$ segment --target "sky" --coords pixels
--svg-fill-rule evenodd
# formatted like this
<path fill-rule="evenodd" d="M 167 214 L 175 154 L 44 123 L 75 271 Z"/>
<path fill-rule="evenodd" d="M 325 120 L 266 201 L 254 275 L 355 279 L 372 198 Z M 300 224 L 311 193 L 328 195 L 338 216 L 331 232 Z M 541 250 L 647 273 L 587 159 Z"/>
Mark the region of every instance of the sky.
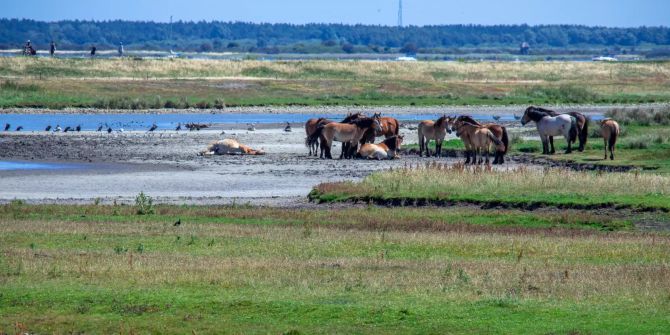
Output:
<path fill-rule="evenodd" d="M 171 15 L 177 20 L 192 21 L 207 20 L 282 23 L 335 23 L 389 25 L 397 25 L 398 0 L 192 0 L 185 1 L 169 0 L 114 0 L 106 1 L 84 0 L 1 0 L 0 5 L 0 18 L 25 18 L 47 21 L 55 21 L 64 19 L 107 20 L 118 19 L 168 22 Z M 579 24 L 591 26 L 628 27 L 643 26 L 670 26 L 670 0 L 467 0 L 462 1 L 446 0 L 403 0 L 403 20 L 405 25 L 474 24 Z"/>

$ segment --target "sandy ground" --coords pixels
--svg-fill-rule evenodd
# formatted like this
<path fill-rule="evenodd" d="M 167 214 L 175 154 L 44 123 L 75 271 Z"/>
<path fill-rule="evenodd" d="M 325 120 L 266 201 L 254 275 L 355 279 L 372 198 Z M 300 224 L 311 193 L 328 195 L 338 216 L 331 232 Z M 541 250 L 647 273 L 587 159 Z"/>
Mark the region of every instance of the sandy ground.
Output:
<path fill-rule="evenodd" d="M 43 132 L 25 133 L 8 132 L 0 134 L 0 161 L 63 162 L 74 164 L 70 168 L 54 170 L 20 170 L 0 171 L 0 202 L 22 199 L 35 203 L 45 202 L 68 203 L 91 203 L 98 197 L 104 202 L 130 203 L 141 190 L 162 203 L 192 203 L 199 204 L 246 203 L 288 206 L 305 203 L 305 197 L 313 186 L 321 182 L 359 179 L 375 171 L 411 164 L 415 165 L 433 160 L 410 155 L 394 161 L 338 160 L 324 160 L 307 156 L 307 149 L 304 145 L 305 131 L 296 127 L 293 132 L 285 133 L 282 125 L 268 125 L 254 132 L 224 127 L 226 134 L 222 135 L 220 130 L 193 132 L 163 132 L 151 135 L 140 132 L 117 134 L 104 134 L 91 132 L 48 134 Z M 224 138 L 233 138 L 256 149 L 264 149 L 268 154 L 264 156 L 226 156 L 202 157 L 197 154 L 211 141 Z M 416 130 L 402 129 L 408 143 L 416 142 Z M 441 158 L 439 161 L 453 163 L 456 159 Z M 339 147 L 333 149 L 334 156 L 340 152 Z M 515 166 L 511 162 L 506 168 Z"/>

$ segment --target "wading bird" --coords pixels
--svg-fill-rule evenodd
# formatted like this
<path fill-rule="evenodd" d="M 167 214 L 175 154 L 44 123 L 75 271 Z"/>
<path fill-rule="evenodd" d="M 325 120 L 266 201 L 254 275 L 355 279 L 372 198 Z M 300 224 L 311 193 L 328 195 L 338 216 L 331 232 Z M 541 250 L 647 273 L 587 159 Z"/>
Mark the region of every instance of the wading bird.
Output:
<path fill-rule="evenodd" d="M 178 123 L 177 127 L 176 127 L 175 131 L 180 131 L 182 129 L 181 124 L 182 123 Z"/>
<path fill-rule="evenodd" d="M 48 125 L 45 129 L 46 132 L 50 131 L 52 127 L 51 125 Z"/>
<path fill-rule="evenodd" d="M 256 130 L 255 125 L 254 123 L 250 123 L 246 125 L 248 125 L 248 126 L 247 130 L 250 131 L 254 131 Z"/>
<path fill-rule="evenodd" d="M 286 127 L 284 129 L 285 132 L 292 132 L 291 126 L 289 122 L 286 122 Z"/>
<path fill-rule="evenodd" d="M 6 123 L 4 130 L 4 131 L 8 131 L 10 129 L 11 125 L 8 123 Z"/>
<path fill-rule="evenodd" d="M 153 123 L 149 130 L 148 131 L 148 132 L 152 132 L 156 130 L 159 127 L 154 123 Z"/>
<path fill-rule="evenodd" d="M 78 126 L 74 129 L 78 132 L 82 131 L 81 130 L 81 125 L 76 125 Z"/>
<path fill-rule="evenodd" d="M 18 126 L 16 129 L 16 131 L 19 131 L 23 130 L 24 127 L 22 126 Z"/>

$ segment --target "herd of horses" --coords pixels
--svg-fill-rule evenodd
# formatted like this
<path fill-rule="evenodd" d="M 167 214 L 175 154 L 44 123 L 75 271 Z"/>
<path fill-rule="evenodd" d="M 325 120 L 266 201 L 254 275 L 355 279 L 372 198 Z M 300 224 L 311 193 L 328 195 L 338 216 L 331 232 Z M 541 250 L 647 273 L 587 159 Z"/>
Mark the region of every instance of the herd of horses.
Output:
<path fill-rule="evenodd" d="M 331 152 L 334 142 L 342 142 L 341 159 L 361 158 L 374 159 L 391 159 L 399 157 L 400 147 L 404 138 L 399 134 L 400 124 L 394 117 L 383 117 L 379 112 L 370 117 L 360 113 L 354 113 L 346 116 L 342 121 L 338 122 L 324 118 L 312 118 L 305 123 L 306 145 L 309 149 L 309 155 L 327 159 L 333 159 Z M 469 115 L 451 116 L 444 115 L 435 120 L 426 120 L 419 123 L 418 130 L 419 156 L 442 156 L 442 144 L 447 134 L 454 132 L 463 141 L 465 148 L 465 164 L 490 164 L 490 152 L 494 153 L 493 164 L 503 164 L 510 145 L 507 129 L 502 125 L 494 123 L 480 123 Z M 566 154 L 572 153 L 573 144 L 578 145 L 577 150 L 583 152 L 589 135 L 589 118 L 578 112 L 561 113 L 538 107 L 531 106 L 527 108 L 520 119 L 522 126 L 534 121 L 543 146 L 542 154 L 555 154 L 554 137 L 563 135 L 568 145 Z M 609 119 L 601 120 L 601 134 L 605 142 L 605 159 L 614 159 L 614 149 L 620 130 L 616 121 Z M 436 141 L 435 150 L 432 154 L 428 144 L 432 140 Z M 374 144 L 376 138 L 384 136 L 382 143 Z"/>

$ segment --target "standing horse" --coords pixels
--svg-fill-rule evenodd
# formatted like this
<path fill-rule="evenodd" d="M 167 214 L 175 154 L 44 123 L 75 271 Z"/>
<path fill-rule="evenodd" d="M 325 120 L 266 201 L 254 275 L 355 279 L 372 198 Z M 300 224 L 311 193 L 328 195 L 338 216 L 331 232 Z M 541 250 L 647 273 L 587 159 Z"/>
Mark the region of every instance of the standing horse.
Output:
<path fill-rule="evenodd" d="M 539 134 L 543 145 L 543 154 L 554 154 L 555 150 L 553 140 L 553 136 L 563 136 L 568 144 L 568 147 L 565 153 L 568 154 L 572 152 L 571 142 L 570 139 L 577 134 L 578 130 L 577 122 L 575 117 L 563 114 L 553 117 L 529 107 L 525 112 L 521 120 L 521 124 L 524 126 L 531 121 L 535 122 Z M 551 147 L 551 152 L 549 149 L 549 144 Z"/>
<path fill-rule="evenodd" d="M 466 164 L 470 163 L 470 157 L 472 154 L 472 164 L 481 164 L 483 161 L 484 152 L 485 152 L 486 158 L 485 163 L 489 165 L 489 153 L 491 145 L 495 144 L 496 153 L 497 152 L 505 150 L 503 142 L 496 137 L 491 130 L 483 126 L 479 126 L 465 121 L 456 121 L 455 124 L 457 135 L 462 138 L 466 147 Z M 480 157 L 479 163 L 477 160 L 478 153 Z"/>
<path fill-rule="evenodd" d="M 429 120 L 422 121 L 418 126 L 419 152 L 421 158 L 425 149 L 426 153 L 426 157 L 430 157 L 430 153 L 429 144 L 431 140 L 435 140 L 436 146 L 435 156 L 437 157 L 441 156 L 442 150 L 442 145 L 447 133 L 451 133 L 451 130 L 448 126 L 450 118 L 444 115 L 435 121 Z"/>
<path fill-rule="evenodd" d="M 458 120 L 470 123 L 478 126 L 482 126 L 490 130 L 497 138 L 503 142 L 504 146 L 504 150 L 500 151 L 496 150 L 494 158 L 493 164 L 504 164 L 504 157 L 507 153 L 509 148 L 509 137 L 507 132 L 506 127 L 496 124 L 492 123 L 482 124 L 473 119 L 471 116 L 466 115 L 462 115 L 455 118 Z"/>
<path fill-rule="evenodd" d="M 362 145 L 360 149 L 357 153 L 355 157 L 357 158 L 378 159 L 376 160 L 388 159 L 392 159 L 398 157 L 398 152 L 403 141 L 404 137 L 400 135 L 396 135 L 385 139 L 382 143 L 376 144 L 372 144 L 368 143 Z"/>
<path fill-rule="evenodd" d="M 588 138 L 588 134 L 589 118 L 583 114 L 578 112 L 570 112 L 562 114 L 571 116 L 575 118 L 577 123 L 577 133 L 572 135 L 571 136 L 570 140 L 573 144 L 579 139 L 579 144 L 578 151 L 583 152 Z M 537 111 L 541 112 L 553 117 L 560 115 L 562 115 L 552 110 L 532 106 L 527 109 L 533 109 Z"/>
<path fill-rule="evenodd" d="M 317 152 L 319 145 L 318 140 L 310 143 L 309 140 L 310 137 L 316 130 L 320 125 L 324 125 L 335 121 L 323 118 L 313 118 L 308 120 L 305 124 L 305 128 L 306 136 L 305 143 L 309 150 L 309 156 L 317 156 Z"/>
<path fill-rule="evenodd" d="M 610 159 L 614 161 L 614 154 L 617 138 L 620 133 L 620 129 L 619 124 L 615 121 L 611 119 L 603 119 L 600 124 L 601 128 L 600 131 L 602 136 L 604 140 L 604 146 L 605 154 L 604 158 L 606 161 L 608 154 L 607 156 L 608 149 L 610 153 Z"/>
<path fill-rule="evenodd" d="M 378 118 L 368 118 L 366 117 L 355 120 L 350 124 L 333 122 L 322 126 L 319 126 L 315 132 L 310 136 L 309 141 L 312 142 L 319 138 L 321 142 L 321 147 L 323 151 L 325 148 L 325 155 L 327 159 L 332 159 L 331 150 L 333 141 L 337 141 L 350 144 L 350 148 L 355 148 L 366 132 L 371 128 L 375 130 L 381 129 L 381 128 Z M 344 153 L 344 158 L 351 158 L 352 154 L 351 149 Z"/>
<path fill-rule="evenodd" d="M 380 121 L 381 131 L 375 131 L 375 137 L 383 136 L 386 138 L 390 138 L 390 137 L 399 135 L 400 124 L 397 119 L 390 117 L 382 117 L 381 113 L 374 113 L 373 118 L 377 117 Z"/>

